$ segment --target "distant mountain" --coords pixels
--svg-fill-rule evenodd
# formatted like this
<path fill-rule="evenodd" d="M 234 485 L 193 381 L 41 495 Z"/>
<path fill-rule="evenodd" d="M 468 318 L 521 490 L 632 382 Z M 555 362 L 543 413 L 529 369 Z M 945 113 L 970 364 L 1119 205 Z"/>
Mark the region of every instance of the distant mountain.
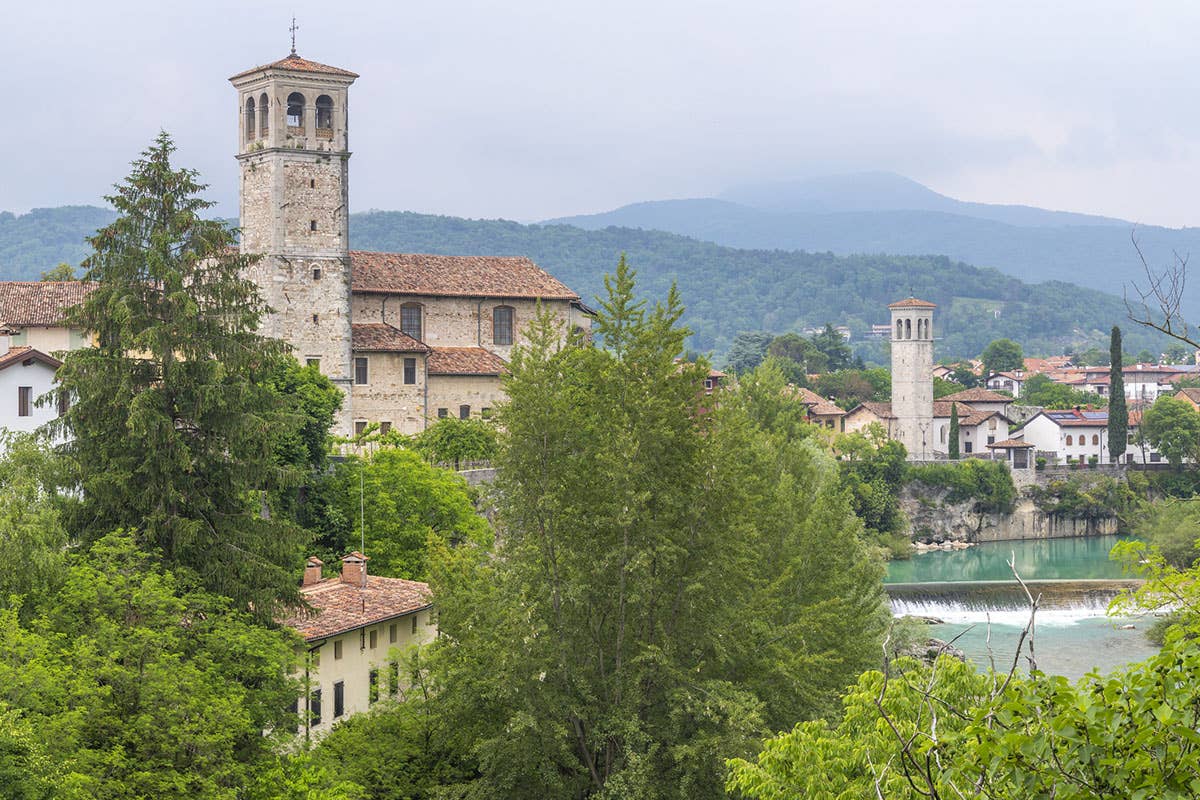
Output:
<path fill-rule="evenodd" d="M 651 297 L 662 297 L 674 281 L 688 307 L 685 321 L 694 332 L 690 345 L 697 350 L 724 353 L 735 334 L 744 330 L 790 331 L 832 322 L 850 325 L 858 347 L 871 324 L 888 322 L 887 303 L 912 293 L 939 304 L 937 357 L 975 356 L 994 338 L 1009 337 L 1022 342 L 1028 352 L 1051 354 L 1094 345 L 1105 346 L 1110 325 L 1120 324 L 1126 329 L 1125 346 L 1131 350 L 1161 348 L 1163 340 L 1128 325 L 1121 299 L 1093 289 L 1055 281 L 1029 285 L 992 269 L 981 269 L 943 257 L 868 255 L 841 257 L 828 253 L 736 249 L 664 232 L 611 227 L 596 232 L 563 225 L 528 225 L 496 220 L 475 220 L 401 212 L 371 212 L 351 215 L 351 241 L 354 248 L 385 251 L 528 256 L 590 300 L 601 291 L 603 274 L 612 271 L 623 252 L 638 271 L 640 291 Z M 0 254 L 19 251 L 26 254 L 18 263 L 0 258 L 0 279 L 33 278 L 63 260 L 77 264 L 82 238 L 112 216 L 102 209 L 65 208 L 36 211 L 38 223 L 0 216 Z M 886 358 L 883 342 L 866 342 L 864 354 L 881 362 Z M 720 210 L 725 201 L 702 201 L 702 205 Z"/>
<path fill-rule="evenodd" d="M 900 176 L 873 173 L 865 176 L 746 187 L 730 191 L 720 199 L 668 200 L 633 204 L 606 213 L 548 220 L 545 224 L 568 224 L 594 231 L 613 226 L 661 230 L 733 247 L 816 251 L 846 255 L 858 253 L 935 254 L 981 266 L 992 267 L 1026 281 L 1063 280 L 1121 295 L 1131 283 L 1144 283 L 1143 269 L 1129 238 L 1134 231 L 1152 267 L 1170 266 L 1176 253 L 1200 252 L 1200 229 L 1139 226 L 1121 220 L 1026 207 L 965 203 L 939 194 Z M 1186 308 L 1200 313 L 1200 282 L 1191 282 L 1186 299 Z"/>

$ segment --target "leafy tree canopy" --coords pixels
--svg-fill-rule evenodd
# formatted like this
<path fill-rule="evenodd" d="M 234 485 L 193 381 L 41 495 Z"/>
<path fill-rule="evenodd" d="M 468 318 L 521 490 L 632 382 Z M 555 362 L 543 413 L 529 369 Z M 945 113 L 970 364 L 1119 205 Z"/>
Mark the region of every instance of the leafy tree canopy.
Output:
<path fill-rule="evenodd" d="M 1179 468 L 1185 458 L 1195 458 L 1200 450 L 1200 414 L 1187 401 L 1163 394 L 1142 416 L 1140 430 L 1150 444 L 1164 456 L 1174 467 Z"/>
<path fill-rule="evenodd" d="M 979 357 L 983 362 L 986 375 L 1001 371 L 1021 370 L 1024 365 L 1024 356 L 1021 346 L 1011 339 L 1004 338 L 991 341 Z"/>
<path fill-rule="evenodd" d="M 1020 404 L 1052 409 L 1069 409 L 1077 406 L 1099 408 L 1108 405 L 1108 399 L 1097 394 L 1073 388 L 1057 382 L 1042 374 L 1028 376 L 1021 388 Z"/>

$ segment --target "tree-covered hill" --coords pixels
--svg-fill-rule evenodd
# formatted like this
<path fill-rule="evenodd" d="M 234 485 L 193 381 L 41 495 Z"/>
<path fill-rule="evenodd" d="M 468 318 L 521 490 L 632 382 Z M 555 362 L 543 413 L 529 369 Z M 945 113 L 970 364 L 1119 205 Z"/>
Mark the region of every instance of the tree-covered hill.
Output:
<path fill-rule="evenodd" d="M 678 283 L 688 310 L 686 321 L 695 333 L 690 346 L 722 354 L 739 331 L 760 329 L 780 333 L 831 323 L 850 325 L 856 345 L 872 323 L 887 322 L 887 303 L 912 293 L 937 303 L 937 358 L 976 356 L 993 338 L 1010 337 L 1022 343 L 1028 353 L 1058 353 L 1069 348 L 1104 346 L 1113 323 L 1128 328 L 1127 348 L 1156 350 L 1162 342 L 1128 326 L 1123 302 L 1117 296 L 1057 281 L 1031 285 L 991 269 L 981 269 L 940 256 L 835 255 L 828 253 L 735 249 L 664 232 L 619 228 L 588 230 L 562 225 L 526 225 L 500 220 L 475 220 L 401 212 L 367 212 L 351 216 L 351 243 L 357 249 L 458 254 L 526 255 L 589 299 L 600 291 L 603 274 L 613 269 L 623 251 L 639 272 L 641 289 L 661 298 L 672 280 Z M 61 261 L 77 263 L 86 252 L 84 237 L 113 218 L 109 211 L 91 206 L 38 210 L 19 217 L 0 213 L 0 279 L 34 279 Z M 878 360 L 885 356 L 881 343 L 867 352 Z"/>

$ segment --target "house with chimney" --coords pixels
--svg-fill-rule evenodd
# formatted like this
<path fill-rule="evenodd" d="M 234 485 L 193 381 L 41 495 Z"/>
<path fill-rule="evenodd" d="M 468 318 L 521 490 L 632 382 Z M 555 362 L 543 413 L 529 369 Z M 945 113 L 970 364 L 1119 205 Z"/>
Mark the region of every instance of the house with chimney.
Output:
<path fill-rule="evenodd" d="M 402 688 L 400 661 L 406 649 L 428 643 L 438 632 L 428 583 L 368 575 L 366 556 L 356 550 L 343 557 L 339 575 L 323 578 L 323 562 L 314 556 L 307 559 L 300 593 L 307 607 L 277 621 L 301 635 L 305 650 L 301 678 L 306 698 L 297 704 L 298 726 L 307 737 L 320 736 L 338 722 L 370 708 L 376 703 L 396 696 Z"/>

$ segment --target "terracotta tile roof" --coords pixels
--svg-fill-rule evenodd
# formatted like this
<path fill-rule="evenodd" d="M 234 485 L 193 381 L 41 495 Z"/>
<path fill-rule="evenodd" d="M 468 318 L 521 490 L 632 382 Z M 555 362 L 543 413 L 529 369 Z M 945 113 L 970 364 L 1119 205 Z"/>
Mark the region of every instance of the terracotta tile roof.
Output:
<path fill-rule="evenodd" d="M 30 359 L 38 361 L 56 369 L 63 363 L 59 360 L 47 354 L 28 346 L 16 346 L 10 348 L 8 352 L 0 357 L 0 371 L 15 364 L 22 363 Z"/>
<path fill-rule="evenodd" d="M 431 348 L 390 325 L 381 323 L 365 323 L 363 324 L 352 324 L 352 347 L 353 351 L 394 352 L 428 352 Z"/>
<path fill-rule="evenodd" d="M 66 310 L 80 304 L 95 285 L 89 282 L 75 281 L 53 282 L 31 282 L 1 281 L 0 286 L 0 324 L 18 327 L 27 326 L 58 326 L 62 324 Z"/>
<path fill-rule="evenodd" d="M 968 403 L 974 402 L 997 403 L 1013 403 L 1013 398 L 992 391 L 984 388 L 971 388 L 943 396 L 940 400 Z"/>
<path fill-rule="evenodd" d="M 274 62 L 249 69 L 234 75 L 229 80 L 233 81 L 259 71 L 274 69 L 313 73 L 319 73 L 354 78 L 360 77 L 357 73 L 308 60 L 293 53 L 286 57 Z"/>
<path fill-rule="evenodd" d="M 1020 440 L 1010 439 L 985 445 L 987 448 L 1004 449 L 1021 449 L 1034 448 L 1036 445 Z"/>
<path fill-rule="evenodd" d="M 880 419 L 894 419 L 895 417 L 892 411 L 892 407 L 890 402 L 873 401 L 866 401 L 853 408 L 850 413 L 852 414 L 861 409 L 868 411 Z"/>
<path fill-rule="evenodd" d="M 329 578 L 301 589 L 301 595 L 313 609 L 296 612 L 278 622 L 296 630 L 308 641 L 325 638 L 420 610 L 431 605 L 431 592 L 427 583 L 367 575 L 365 586 L 342 582 L 341 577 Z"/>
<path fill-rule="evenodd" d="M 1200 403 L 1200 388 L 1183 388 L 1178 391 L 1178 393 L 1183 395 L 1194 403 Z"/>
<path fill-rule="evenodd" d="M 809 409 L 810 414 L 822 416 L 845 416 L 846 412 L 835 404 L 807 388 L 793 388 L 796 395 Z"/>
<path fill-rule="evenodd" d="M 476 347 L 433 347 L 427 361 L 427 370 L 429 375 L 499 375 L 506 370 L 505 362 L 498 356 L 485 349 Z"/>
<path fill-rule="evenodd" d="M 508 298 L 535 298 L 579 301 L 579 296 L 525 257 L 473 256 L 452 256 L 351 251 L 350 255 L 352 267 L 352 291 L 366 293 L 387 293 L 432 296 L 454 296 Z"/>
<path fill-rule="evenodd" d="M 937 308 L 936 304 L 930 302 L 917 299 L 913 297 L 909 298 L 889 304 L 888 308 Z"/>

